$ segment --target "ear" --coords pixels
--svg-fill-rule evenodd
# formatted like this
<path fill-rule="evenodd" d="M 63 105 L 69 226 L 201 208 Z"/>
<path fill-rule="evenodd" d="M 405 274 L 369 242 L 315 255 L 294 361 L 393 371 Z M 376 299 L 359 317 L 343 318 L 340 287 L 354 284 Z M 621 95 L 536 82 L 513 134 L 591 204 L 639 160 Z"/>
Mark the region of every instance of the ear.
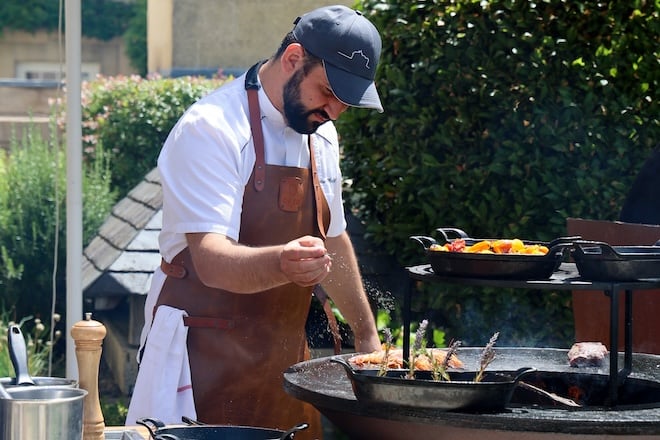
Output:
<path fill-rule="evenodd" d="M 305 54 L 304 49 L 300 43 L 290 43 L 284 51 L 281 57 L 280 61 L 283 72 L 290 74 L 294 72 L 302 65 Z"/>

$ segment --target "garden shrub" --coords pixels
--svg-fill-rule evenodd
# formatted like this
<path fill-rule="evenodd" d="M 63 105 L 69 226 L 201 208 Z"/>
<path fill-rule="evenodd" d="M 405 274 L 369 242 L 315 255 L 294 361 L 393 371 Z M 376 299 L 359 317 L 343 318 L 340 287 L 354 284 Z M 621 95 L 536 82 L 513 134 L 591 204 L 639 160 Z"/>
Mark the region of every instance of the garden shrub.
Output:
<path fill-rule="evenodd" d="M 18 325 L 25 340 L 28 365 L 28 371 L 31 376 L 47 376 L 52 372 L 52 368 L 50 364 L 52 348 L 62 336 L 61 330 L 57 329 L 53 329 L 51 342 L 51 333 L 50 328 L 51 324 L 57 325 L 60 319 L 59 315 L 55 315 L 52 320 L 50 319 L 45 324 L 41 319 L 30 316 L 23 317 L 19 320 L 10 319 L 8 312 L 0 307 L 0 377 L 17 377 L 11 360 L 8 345 L 8 334 L 10 325 Z"/>
<path fill-rule="evenodd" d="M 100 77 L 83 85 L 83 137 L 85 152 L 93 154 L 96 143 L 100 142 L 107 147 L 111 157 L 112 175 L 112 184 L 122 196 L 139 183 L 148 172 L 155 167 L 158 154 L 169 132 L 186 108 L 203 96 L 224 82 L 226 78 L 183 77 L 177 78 L 161 78 L 157 76 L 147 79 L 137 76 L 120 76 L 116 77 Z"/>
<path fill-rule="evenodd" d="M 0 36 L 5 28 L 35 32 L 39 30 L 54 31 L 58 30 L 60 14 L 64 15 L 63 3 L 50 0 L 3 0 L 0 4 Z M 131 2 L 106 0 L 87 0 L 81 3 L 81 32 L 83 36 L 100 39 L 106 41 L 123 34 L 126 30 L 131 17 L 136 13 Z"/>
<path fill-rule="evenodd" d="M 343 170 L 350 182 L 348 204 L 363 221 L 370 239 L 398 257 L 402 265 L 426 263 L 421 246 L 408 238 L 412 235 L 432 235 L 436 227 L 459 227 L 474 237 L 501 237 L 548 240 L 565 234 L 566 217 L 615 220 L 635 174 L 659 141 L 658 76 L 659 11 L 656 3 L 642 0 L 593 2 L 589 1 L 542 0 L 534 2 L 506 0 L 364 0 L 361 7 L 382 33 L 384 47 L 376 79 L 386 113 L 351 109 L 338 122 L 345 154 Z M 570 292 L 537 293 L 423 284 L 415 298 L 416 320 L 428 317 L 432 325 L 448 328 L 448 337 L 482 345 L 496 329 L 501 331 L 500 343 L 566 345 L 573 340 Z"/>
<path fill-rule="evenodd" d="M 131 65 L 140 76 L 146 76 L 148 68 L 147 55 L 147 0 L 136 0 L 133 6 L 133 15 L 130 19 L 126 31 L 123 36 L 126 46 L 126 54 L 130 61 Z"/>
<path fill-rule="evenodd" d="M 57 306 L 55 311 L 64 317 L 66 308 L 65 301 L 66 225 L 66 153 L 54 134 L 47 140 L 43 139 L 38 129 L 30 125 L 21 139 L 13 138 L 8 151 L 1 151 L 0 158 L 0 288 L 2 292 L 2 306 L 9 314 L 9 318 L 16 321 L 27 315 L 44 320 L 51 315 L 51 301 L 53 286 L 57 289 Z M 98 144 L 94 159 L 85 163 L 83 173 L 83 239 L 86 244 L 95 234 L 116 201 L 116 195 L 110 188 L 110 173 L 106 157 Z M 53 273 L 56 268 L 57 276 L 53 282 Z M 51 134 L 56 132 L 52 123 Z"/>

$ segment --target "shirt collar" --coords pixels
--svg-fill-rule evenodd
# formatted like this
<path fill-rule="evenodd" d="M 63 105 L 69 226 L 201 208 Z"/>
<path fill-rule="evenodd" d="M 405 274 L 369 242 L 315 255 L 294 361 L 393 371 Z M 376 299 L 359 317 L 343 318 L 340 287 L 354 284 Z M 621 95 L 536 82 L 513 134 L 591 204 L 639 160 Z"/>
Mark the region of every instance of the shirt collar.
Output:
<path fill-rule="evenodd" d="M 262 116 L 269 120 L 269 123 L 272 123 L 284 126 L 286 126 L 285 120 L 283 115 L 277 110 L 268 97 L 265 92 L 262 85 L 258 90 L 259 104 L 261 110 Z M 259 79 L 259 83 L 261 86 L 261 82 Z"/>

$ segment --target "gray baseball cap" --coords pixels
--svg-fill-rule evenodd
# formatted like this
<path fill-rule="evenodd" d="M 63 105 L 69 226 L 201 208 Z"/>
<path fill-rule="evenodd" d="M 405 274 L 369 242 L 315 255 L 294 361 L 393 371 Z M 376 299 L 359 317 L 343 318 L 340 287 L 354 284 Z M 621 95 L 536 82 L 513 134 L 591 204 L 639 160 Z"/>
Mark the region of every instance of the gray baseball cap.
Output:
<path fill-rule="evenodd" d="M 359 12 L 342 5 L 335 5 L 316 9 L 297 18 L 294 22 L 293 35 L 302 46 L 313 55 L 323 60 L 326 74 L 333 92 L 338 99 L 349 106 L 371 108 L 384 112 L 374 81 L 382 46 L 381 38 L 375 26 Z"/>

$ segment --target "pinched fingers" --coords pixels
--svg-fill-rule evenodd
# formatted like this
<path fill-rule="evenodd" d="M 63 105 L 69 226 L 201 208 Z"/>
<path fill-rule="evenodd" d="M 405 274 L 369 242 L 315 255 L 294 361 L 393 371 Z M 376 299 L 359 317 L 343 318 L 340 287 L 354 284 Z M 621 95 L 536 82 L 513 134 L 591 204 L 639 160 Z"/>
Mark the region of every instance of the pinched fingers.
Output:
<path fill-rule="evenodd" d="M 280 256 L 280 268 L 287 278 L 292 282 L 302 286 L 310 286 L 320 283 L 329 273 L 331 266 L 331 260 L 327 253 L 322 240 L 315 237 L 303 237 L 286 244 Z"/>
<path fill-rule="evenodd" d="M 296 261 L 288 260 L 282 261 L 282 270 L 290 281 L 301 286 L 310 286 L 318 284 L 323 281 L 330 271 L 331 263 L 328 258 L 328 261 L 323 263 L 307 261 Z"/>

